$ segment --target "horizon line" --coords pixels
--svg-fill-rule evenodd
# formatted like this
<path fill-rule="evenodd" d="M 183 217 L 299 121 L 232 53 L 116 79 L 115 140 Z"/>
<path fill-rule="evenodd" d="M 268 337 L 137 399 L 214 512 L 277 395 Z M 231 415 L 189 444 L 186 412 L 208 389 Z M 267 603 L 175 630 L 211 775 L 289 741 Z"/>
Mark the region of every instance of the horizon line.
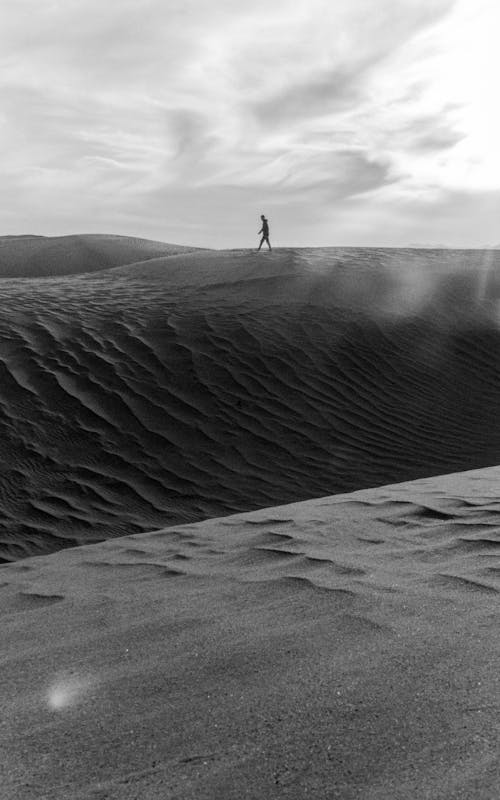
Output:
<path fill-rule="evenodd" d="M 324 249 L 328 248 L 347 249 L 360 249 L 369 250 L 373 249 L 412 250 L 454 250 L 461 251 L 496 250 L 500 249 L 500 244 L 467 245 L 463 246 L 439 243 L 412 243 L 396 245 L 392 244 L 296 244 L 274 245 L 272 250 Z M 50 239 L 86 236 L 110 236 L 120 238 L 142 239 L 146 241 L 154 241 L 166 244 L 200 250 L 207 250 L 215 252 L 224 252 L 242 250 L 257 251 L 257 246 L 243 245 L 234 245 L 227 247 L 216 247 L 205 245 L 196 245 L 150 238 L 142 235 L 120 234 L 98 231 L 92 232 L 88 231 L 84 233 L 54 234 L 24 233 L 0 234 L 0 239 L 31 238 L 41 238 Z M 270 253 L 267 249 L 260 252 Z"/>

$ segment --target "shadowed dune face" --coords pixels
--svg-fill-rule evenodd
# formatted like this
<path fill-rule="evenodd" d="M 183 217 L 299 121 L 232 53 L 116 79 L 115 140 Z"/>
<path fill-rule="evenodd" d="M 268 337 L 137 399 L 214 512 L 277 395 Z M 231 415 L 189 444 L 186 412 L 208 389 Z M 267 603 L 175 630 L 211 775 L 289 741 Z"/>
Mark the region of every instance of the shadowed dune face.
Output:
<path fill-rule="evenodd" d="M 366 250 L 328 248 L 255 254 L 243 251 L 184 253 L 122 266 L 88 275 L 0 282 L 3 309 L 0 328 L 0 558 L 8 560 L 111 537 L 313 497 L 494 464 L 500 461 L 500 351 L 498 254 L 489 252 Z"/>

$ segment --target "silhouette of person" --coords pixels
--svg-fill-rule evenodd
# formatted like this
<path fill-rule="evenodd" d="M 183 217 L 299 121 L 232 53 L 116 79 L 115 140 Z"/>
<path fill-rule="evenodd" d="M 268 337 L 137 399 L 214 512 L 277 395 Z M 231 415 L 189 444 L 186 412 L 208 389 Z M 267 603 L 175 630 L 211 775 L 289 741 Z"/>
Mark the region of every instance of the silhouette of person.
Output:
<path fill-rule="evenodd" d="M 267 220 L 264 215 L 261 215 L 262 225 L 261 230 L 257 233 L 262 234 L 262 238 L 259 245 L 258 250 L 260 250 L 264 242 L 268 242 L 267 243 L 269 250 L 272 250 L 271 245 L 269 239 L 269 225 Z"/>

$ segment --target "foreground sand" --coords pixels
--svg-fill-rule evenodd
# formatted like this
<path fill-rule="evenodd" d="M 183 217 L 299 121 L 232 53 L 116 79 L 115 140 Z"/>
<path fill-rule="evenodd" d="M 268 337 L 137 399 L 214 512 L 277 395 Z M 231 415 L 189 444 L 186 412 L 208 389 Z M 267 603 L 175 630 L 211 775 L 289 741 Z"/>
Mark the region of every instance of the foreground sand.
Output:
<path fill-rule="evenodd" d="M 500 796 L 499 741 L 500 640 L 498 636 L 498 601 L 500 586 L 500 468 L 490 468 L 305 502 L 132 536 L 0 567 L 0 633 L 2 663 L 0 740 L 2 800 L 95 800 L 319 798 L 492 800 Z"/>

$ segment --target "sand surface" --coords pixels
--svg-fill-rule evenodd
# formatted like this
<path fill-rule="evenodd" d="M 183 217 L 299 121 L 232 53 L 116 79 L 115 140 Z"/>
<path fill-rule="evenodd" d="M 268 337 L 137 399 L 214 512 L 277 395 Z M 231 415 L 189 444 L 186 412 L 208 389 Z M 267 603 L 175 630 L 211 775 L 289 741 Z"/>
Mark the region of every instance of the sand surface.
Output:
<path fill-rule="evenodd" d="M 0 617 L 0 800 L 269 800 L 276 798 L 332 800 L 496 800 L 500 795 L 498 602 L 500 586 L 500 424 L 500 252 L 489 251 L 383 250 L 347 248 L 207 251 L 117 236 L 33 237 L 0 237 Z"/>
<path fill-rule="evenodd" d="M 244 250 L 187 252 L 189 248 L 117 236 L 5 237 L 0 240 L 0 274 L 6 276 L 0 282 L 0 561 L 6 561 L 156 528 L 440 473 L 490 466 L 500 462 L 500 252 L 336 248 L 280 249 L 269 253 Z"/>
<path fill-rule="evenodd" d="M 57 237 L 33 236 L 0 236 L 0 277 L 43 277 L 59 275 L 68 275 L 99 271 L 120 265 L 198 249 L 131 237 L 114 235 L 88 234 L 86 235 L 69 235 Z"/>
<path fill-rule="evenodd" d="M 499 739 L 500 639 L 497 632 L 500 583 L 500 467 L 360 491 L 137 535 L 18 562 L 0 567 L 0 628 L 1 654 L 0 783 L 2 800 L 218 800 L 278 798 L 341 800 L 493 800 L 500 796 Z"/>

